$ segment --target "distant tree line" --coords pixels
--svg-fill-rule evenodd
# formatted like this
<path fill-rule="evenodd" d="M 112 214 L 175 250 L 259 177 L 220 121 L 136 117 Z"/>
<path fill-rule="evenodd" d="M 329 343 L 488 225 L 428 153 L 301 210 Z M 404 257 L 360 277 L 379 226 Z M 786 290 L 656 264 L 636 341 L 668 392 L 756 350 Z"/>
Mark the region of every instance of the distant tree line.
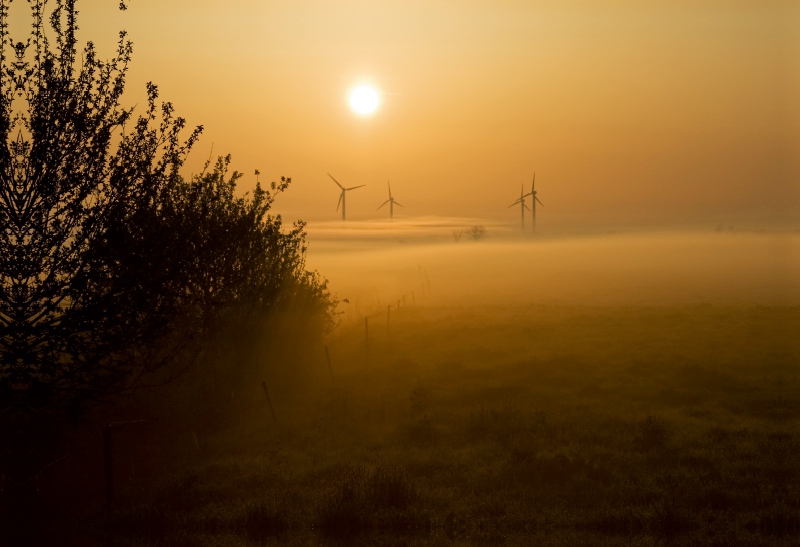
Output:
<path fill-rule="evenodd" d="M 121 32 L 115 56 L 107 61 L 100 60 L 91 41 L 78 54 L 75 0 L 56 0 L 47 12 L 42 0 L 28 0 L 33 16 L 32 36 L 25 42 L 11 43 L 8 33 L 8 0 L 0 0 L 0 371 L 0 413 L 44 412 L 75 414 L 109 395 L 157 380 L 166 382 L 165 367 L 178 372 L 228 333 L 254 338 L 265 317 L 277 310 L 300 310 L 309 317 L 306 326 L 322 334 L 331 328 L 334 303 L 322 278 L 305 270 L 305 237 L 302 222 L 285 230 L 280 218 L 269 214 L 276 195 L 288 187 L 289 178 L 239 197 L 235 192 L 240 173 L 229 171 L 230 157 L 222 158 L 187 180 L 178 172 L 203 129 L 199 127 L 182 137 L 186 124 L 169 103 L 159 104 L 157 88 L 149 83 L 147 105 L 140 114 L 120 105 L 133 46 Z"/>

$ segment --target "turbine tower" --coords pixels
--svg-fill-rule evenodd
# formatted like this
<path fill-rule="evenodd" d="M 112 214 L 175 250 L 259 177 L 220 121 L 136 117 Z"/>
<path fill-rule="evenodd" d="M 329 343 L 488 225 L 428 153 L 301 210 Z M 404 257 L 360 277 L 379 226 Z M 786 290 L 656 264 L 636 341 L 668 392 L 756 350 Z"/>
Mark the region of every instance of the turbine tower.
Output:
<path fill-rule="evenodd" d="M 392 197 L 390 184 L 388 180 L 387 182 L 389 194 L 389 199 L 376 209 L 377 211 L 388 203 L 389 205 L 390 220 L 393 219 L 393 206 L 396 205 L 404 207 Z"/>
<path fill-rule="evenodd" d="M 521 210 L 521 226 L 524 231 L 524 215 L 525 209 L 532 210 L 527 207 L 525 198 L 532 194 L 524 194 L 524 184 L 521 188 L 521 193 L 520 198 L 511 204 L 509 208 L 513 207 L 518 204 L 520 204 Z"/>
<path fill-rule="evenodd" d="M 542 202 L 538 199 L 537 194 L 535 190 L 535 172 L 534 174 L 532 184 L 532 189 L 530 194 L 527 194 L 532 196 L 532 217 L 533 231 L 535 234 L 536 224 L 536 202 L 543 206 Z"/>
<path fill-rule="evenodd" d="M 352 190 L 365 186 L 366 185 L 361 185 L 347 188 L 343 187 L 339 182 L 328 173 L 329 177 L 338 185 L 341 190 L 339 201 L 337 204 L 337 211 L 338 211 L 340 204 L 342 209 L 342 221 L 346 220 L 345 202 L 346 200 L 346 192 Z"/>

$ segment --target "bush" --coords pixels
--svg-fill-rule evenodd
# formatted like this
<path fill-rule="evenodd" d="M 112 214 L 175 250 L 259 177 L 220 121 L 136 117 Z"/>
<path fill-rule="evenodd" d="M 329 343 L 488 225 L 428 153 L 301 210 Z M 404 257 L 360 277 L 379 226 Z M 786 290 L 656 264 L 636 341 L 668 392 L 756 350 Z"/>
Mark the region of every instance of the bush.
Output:
<path fill-rule="evenodd" d="M 290 350 L 312 350 L 333 327 L 335 302 L 328 291 L 326 281 L 316 273 L 305 270 L 305 224 L 299 221 L 286 231 L 280 216 L 268 215 L 276 196 L 290 185 L 291 179 L 283 179 L 264 191 L 258 183 L 253 193 L 237 197 L 236 189 L 241 173 L 228 171 L 231 159 L 228 155 L 216 161 L 214 168 L 176 186 L 171 197 L 173 208 L 180 213 L 175 217 L 195 226 L 193 239 L 187 243 L 194 259 L 187 274 L 186 290 L 195 303 L 193 311 L 199 336 L 195 347 L 202 352 L 196 373 L 207 376 L 209 388 L 219 394 L 228 394 L 244 380 L 249 366 L 263 364 L 265 355 L 285 354 Z"/>
<path fill-rule="evenodd" d="M 32 430 L 41 438 L 53 439 L 66 420 L 79 421 L 94 405 L 133 389 L 166 383 L 197 362 L 226 371 L 227 376 L 210 383 L 216 391 L 229 391 L 242 372 L 240 366 L 220 366 L 251 361 L 262 340 L 275 335 L 312 348 L 332 328 L 334 303 L 323 278 L 305 269 L 305 233 L 302 221 L 286 229 L 279 216 L 268 215 L 276 196 L 291 184 L 286 177 L 266 190 L 257 184 L 251 195 L 236 196 L 237 172 L 229 173 L 230 156 L 217 160 L 213 168 L 187 180 L 179 172 L 202 127 L 182 137 L 186 121 L 175 116 L 171 103 L 159 104 L 156 85 L 147 84 L 148 102 L 138 118 L 120 105 L 133 46 L 122 32 L 113 59 L 101 62 L 91 42 L 77 55 L 77 14 L 74 0 L 56 0 L 50 3 L 30 0 L 34 20 L 30 41 L 13 45 L 13 55 L 0 55 L 0 167 L 0 443 L 17 451 L 3 467 L 33 466 L 29 454 L 46 452 L 46 447 L 23 448 L 40 441 L 29 439 Z M 9 45 L 7 20 L 8 1 L 0 0 L 0 40 Z M 275 316 L 290 317 L 291 337 L 275 328 Z"/>
<path fill-rule="evenodd" d="M 349 468 L 342 473 L 337 483 L 328 495 L 319 511 L 319 525 L 324 533 L 334 536 L 353 536 L 368 532 L 381 532 L 399 535 L 411 535 L 430 528 L 430 522 L 416 510 L 420 495 L 404 468 L 392 465 L 379 465 L 373 468 Z"/>
<path fill-rule="evenodd" d="M 263 540 L 269 537 L 279 535 L 285 533 L 289 528 L 288 518 L 285 512 L 285 508 L 275 500 L 267 501 L 262 500 L 247 507 L 245 513 L 243 526 L 247 536 L 254 540 Z"/>
<path fill-rule="evenodd" d="M 475 241 L 478 241 L 482 239 L 486 236 L 487 231 L 485 227 L 480 225 L 476 225 L 466 230 L 466 234 Z"/>

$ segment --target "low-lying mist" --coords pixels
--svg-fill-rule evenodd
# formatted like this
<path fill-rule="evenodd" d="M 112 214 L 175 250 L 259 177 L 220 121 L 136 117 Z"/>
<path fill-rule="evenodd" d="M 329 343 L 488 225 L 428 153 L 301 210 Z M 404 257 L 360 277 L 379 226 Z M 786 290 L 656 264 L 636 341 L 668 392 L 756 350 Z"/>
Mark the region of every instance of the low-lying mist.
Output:
<path fill-rule="evenodd" d="M 800 493 L 784 486 L 798 482 L 800 463 L 789 456 L 800 450 L 800 306 L 800 233 L 671 232 L 576 235 L 532 234 L 475 219 L 423 219 L 415 221 L 310 224 L 306 268 L 319 270 L 337 296 L 340 327 L 329 333 L 328 297 L 321 284 L 282 300 L 259 323 L 220 316 L 192 366 L 171 382 L 116 405 L 111 416 L 90 425 L 28 473 L 11 476 L 16 494 L 0 494 L 0 538 L 10 530 L 24 536 L 37 522 L 48 545 L 63 545 L 63 530 L 72 530 L 73 545 L 93 544 L 83 538 L 108 538 L 108 545 L 152 546 L 361 545 L 672 545 L 676 547 L 730 545 L 795 545 L 800 527 Z"/>
<path fill-rule="evenodd" d="M 674 305 L 698 303 L 742 305 L 760 304 L 797 305 L 800 301 L 800 232 L 691 232 L 615 233 L 578 236 L 534 235 L 498 225 L 486 225 L 486 236 L 476 241 L 463 232 L 476 220 L 429 219 L 413 222 L 398 221 L 309 224 L 308 268 L 320 270 L 329 279 L 331 291 L 344 300 L 342 312 L 357 306 L 364 310 L 393 303 L 403 296 L 418 298 L 423 289 L 428 302 L 443 305 L 499 304 L 506 305 L 550 304 L 569 305 Z"/>

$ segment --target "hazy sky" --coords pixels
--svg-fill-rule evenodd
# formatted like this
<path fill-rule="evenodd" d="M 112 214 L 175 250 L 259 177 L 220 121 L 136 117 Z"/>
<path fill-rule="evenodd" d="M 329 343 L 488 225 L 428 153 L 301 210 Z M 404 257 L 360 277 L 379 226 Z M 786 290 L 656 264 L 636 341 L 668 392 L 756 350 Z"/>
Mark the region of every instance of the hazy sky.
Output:
<path fill-rule="evenodd" d="M 631 225 L 765 226 L 782 223 L 800 226 L 800 94 L 800 9 L 796 2 L 748 1 L 526 1 L 206 0 L 130 0 L 128 12 L 118 12 L 116 0 L 79 0 L 81 39 L 92 38 L 109 57 L 118 30 L 127 29 L 136 47 L 126 101 L 143 103 L 145 82 L 152 79 L 190 122 L 207 128 L 187 167 L 196 171 L 210 151 L 233 154 L 235 167 L 246 173 L 243 189 L 254 184 L 253 170 L 259 167 L 266 182 L 287 175 L 295 181 L 276 207 L 288 219 L 334 219 L 338 193 L 326 171 L 347 185 L 368 184 L 348 196 L 349 218 L 376 218 L 375 208 L 386 199 L 387 178 L 406 215 L 471 216 L 517 222 L 518 210 L 505 208 L 537 171 L 541 227 Z M 382 103 L 375 115 L 360 118 L 347 105 L 347 92 L 359 83 L 370 83 L 380 91 Z M 12 37 L 22 37 L 25 3 L 13 3 Z"/>

